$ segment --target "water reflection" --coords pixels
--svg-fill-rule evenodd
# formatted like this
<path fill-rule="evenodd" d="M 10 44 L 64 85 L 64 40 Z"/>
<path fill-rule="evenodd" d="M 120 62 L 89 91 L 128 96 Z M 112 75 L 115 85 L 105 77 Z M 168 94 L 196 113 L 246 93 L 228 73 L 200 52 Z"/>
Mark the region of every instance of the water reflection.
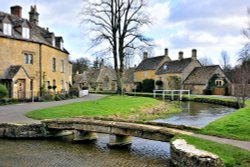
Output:
<path fill-rule="evenodd" d="M 36 141 L 28 140 L 19 141 L 9 140 L 0 140 L 0 167 L 23 167 L 21 166 L 29 167 L 45 167 L 49 166 L 58 167 L 134 167 L 132 166 L 139 167 L 167 167 L 169 163 L 169 145 L 168 143 L 145 140 L 137 138 L 133 138 L 133 143 L 130 149 L 111 149 L 106 145 L 108 141 L 108 135 L 98 134 L 99 138 L 96 142 L 85 144 L 73 144 L 69 142 L 52 140 L 34 140 Z"/>
<path fill-rule="evenodd" d="M 154 121 L 159 122 L 165 122 L 173 124 L 181 125 L 186 125 L 199 127 L 203 127 L 207 125 L 209 123 L 231 113 L 235 111 L 235 109 L 219 105 L 209 104 L 205 103 L 187 102 L 179 102 L 179 105 L 181 109 L 182 107 L 182 112 L 177 114 L 172 115 L 172 116 L 165 119 L 159 119 Z"/>

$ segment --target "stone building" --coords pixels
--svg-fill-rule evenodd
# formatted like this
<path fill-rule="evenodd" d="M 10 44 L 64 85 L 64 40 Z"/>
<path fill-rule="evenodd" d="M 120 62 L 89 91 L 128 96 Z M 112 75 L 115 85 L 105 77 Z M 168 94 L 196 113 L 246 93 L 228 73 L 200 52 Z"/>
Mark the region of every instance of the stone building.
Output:
<path fill-rule="evenodd" d="M 102 65 L 97 69 L 90 69 L 86 71 L 85 71 L 81 74 L 76 74 L 74 78 L 74 86 L 78 87 L 78 89 L 82 89 L 87 86 L 90 91 L 116 91 L 117 89 L 117 79 L 115 71 L 112 67 L 109 67 Z M 130 68 L 125 70 L 123 80 L 122 78 L 123 84 L 123 90 L 126 91 L 132 91 L 134 83 L 134 68 Z"/>
<path fill-rule="evenodd" d="M 223 95 L 227 95 L 231 94 L 230 85 L 231 83 L 219 65 L 212 65 L 214 66 L 209 66 L 197 67 L 191 72 L 184 82 L 184 89 L 186 89 L 191 90 L 193 94 L 204 94 Z M 206 91 L 208 92 L 203 92 Z"/>
<path fill-rule="evenodd" d="M 2 12 L 0 12 L 0 83 L 5 84 L 9 91 L 9 97 L 13 98 L 24 99 L 29 98 L 32 96 L 40 96 L 39 89 L 47 89 L 49 85 L 52 86 L 56 86 L 56 91 L 65 91 L 69 90 L 69 84 L 71 84 L 72 72 L 72 66 L 69 60 L 69 52 L 64 47 L 63 42 L 64 44 L 63 38 L 58 36 L 46 29 L 39 26 L 39 15 L 36 6 L 31 6 L 29 14 L 29 20 L 22 18 L 22 6 L 12 6 L 10 14 Z"/>
<path fill-rule="evenodd" d="M 147 58 L 146 54 L 144 52 L 144 59 L 138 66 L 135 70 L 134 77 L 135 82 L 141 82 L 146 79 L 153 79 L 156 81 L 160 80 L 164 84 L 157 88 L 160 89 L 181 89 L 183 86 L 183 82 L 195 67 L 200 67 L 201 65 L 199 61 L 197 59 L 197 52 L 194 48 L 192 51 L 192 55 L 191 58 L 186 58 L 182 57 L 184 56 L 183 52 L 179 52 L 179 59 L 177 60 L 171 60 L 168 54 L 168 49 L 165 49 L 165 53 L 163 56 L 159 56 L 150 58 Z"/>

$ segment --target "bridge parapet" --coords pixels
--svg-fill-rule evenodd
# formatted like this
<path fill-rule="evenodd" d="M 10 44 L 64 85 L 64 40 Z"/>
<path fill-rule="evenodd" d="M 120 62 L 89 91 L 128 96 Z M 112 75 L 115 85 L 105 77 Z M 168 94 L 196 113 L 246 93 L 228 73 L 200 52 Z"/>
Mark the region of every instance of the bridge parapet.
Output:
<path fill-rule="evenodd" d="M 47 127 L 48 131 L 50 129 L 56 130 L 54 129 L 61 130 L 76 130 L 89 132 L 93 132 L 118 135 L 129 136 L 139 137 L 140 138 L 153 140 L 169 142 L 175 135 L 180 134 L 191 134 L 191 132 L 184 131 L 177 129 L 169 128 L 160 126 L 143 124 L 127 122 L 119 122 L 104 120 L 90 119 L 89 117 L 88 119 L 82 118 L 72 118 L 68 119 L 63 119 L 49 120 L 43 121 L 43 124 Z"/>

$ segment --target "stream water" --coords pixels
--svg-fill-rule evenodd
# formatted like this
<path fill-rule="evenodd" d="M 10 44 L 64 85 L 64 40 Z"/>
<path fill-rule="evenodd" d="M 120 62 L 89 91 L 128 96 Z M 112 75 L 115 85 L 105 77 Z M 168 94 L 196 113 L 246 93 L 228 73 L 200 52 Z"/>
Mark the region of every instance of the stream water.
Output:
<path fill-rule="evenodd" d="M 4 140 L 0 139 L 0 167 L 75 167 L 159 167 L 169 166 L 169 159 L 170 155 L 169 150 L 169 143 L 146 140 L 133 137 L 133 143 L 130 148 L 118 149 L 110 149 L 107 145 L 110 136 L 103 134 L 98 134 L 98 140 L 94 142 L 83 144 L 73 144 L 69 141 L 47 140 Z M 188 102 L 179 104 L 183 111 L 182 113 L 176 114 L 166 119 L 160 119 L 155 121 L 161 122 L 165 122 L 179 124 L 183 124 L 195 126 L 203 126 L 214 120 L 233 112 L 235 109 L 225 107 L 216 105 Z"/>

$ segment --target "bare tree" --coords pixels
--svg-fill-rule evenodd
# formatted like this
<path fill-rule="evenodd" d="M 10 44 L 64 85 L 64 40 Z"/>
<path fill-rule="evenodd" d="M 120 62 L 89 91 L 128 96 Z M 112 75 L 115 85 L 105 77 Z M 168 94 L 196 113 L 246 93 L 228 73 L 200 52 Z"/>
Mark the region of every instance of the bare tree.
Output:
<path fill-rule="evenodd" d="M 221 50 L 221 55 L 220 64 L 222 68 L 225 72 L 228 72 L 231 68 L 230 62 L 230 58 L 227 52 L 228 51 L 223 50 L 222 52 Z"/>
<path fill-rule="evenodd" d="M 85 6 L 84 11 L 84 20 L 90 24 L 90 31 L 93 34 L 92 41 L 93 46 L 105 46 L 105 50 L 113 55 L 114 64 L 114 68 L 116 72 L 117 82 L 117 93 L 122 94 L 122 80 L 125 64 L 125 56 L 131 55 L 131 51 L 134 51 L 142 45 L 150 45 L 150 39 L 145 37 L 140 31 L 141 27 L 150 23 L 148 15 L 145 13 L 144 9 L 146 5 L 145 0 L 97 0 L 94 2 L 89 0 Z"/>
<path fill-rule="evenodd" d="M 204 66 L 214 65 L 213 64 L 213 62 L 211 58 L 207 57 L 203 57 L 199 59 L 200 63 Z"/>
<path fill-rule="evenodd" d="M 245 101 L 249 96 L 250 88 L 249 83 L 250 85 L 250 7 L 247 11 L 249 19 L 248 25 L 247 26 L 242 32 L 243 35 L 248 41 L 244 46 L 240 52 L 238 61 L 240 64 L 239 66 L 235 68 L 233 77 L 233 81 L 235 85 L 235 93 L 237 97 L 238 101 L 243 103 L 243 107 L 245 105 Z"/>

